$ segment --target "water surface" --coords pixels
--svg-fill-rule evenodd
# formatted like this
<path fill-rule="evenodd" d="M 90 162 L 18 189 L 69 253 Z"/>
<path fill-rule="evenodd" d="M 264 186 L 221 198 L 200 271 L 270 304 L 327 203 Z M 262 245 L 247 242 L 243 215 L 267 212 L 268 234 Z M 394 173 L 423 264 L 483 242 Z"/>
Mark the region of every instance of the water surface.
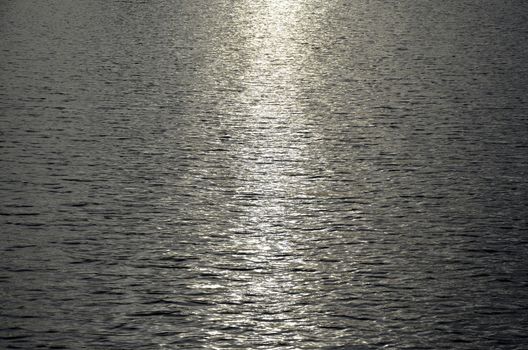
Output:
<path fill-rule="evenodd" d="M 21 0 L 0 2 L 0 186 L 1 272 L 0 345 L 4 348 L 131 349 L 524 349 L 528 343 L 528 184 L 526 180 L 528 168 L 528 5 L 521 1 L 346 1 L 342 0 L 176 1 Z"/>

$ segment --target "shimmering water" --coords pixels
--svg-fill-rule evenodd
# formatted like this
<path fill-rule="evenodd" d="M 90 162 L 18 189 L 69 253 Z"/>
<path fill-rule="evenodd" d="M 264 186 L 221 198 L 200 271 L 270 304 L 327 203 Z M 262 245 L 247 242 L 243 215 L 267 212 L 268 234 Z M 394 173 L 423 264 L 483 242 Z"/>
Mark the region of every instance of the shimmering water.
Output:
<path fill-rule="evenodd" d="M 5 0 L 0 2 L 0 186 L 1 272 L 0 347 L 28 349 L 412 349 L 528 349 L 528 3 L 520 0 L 492 1 L 219 0 L 132 1 L 74 0 Z"/>

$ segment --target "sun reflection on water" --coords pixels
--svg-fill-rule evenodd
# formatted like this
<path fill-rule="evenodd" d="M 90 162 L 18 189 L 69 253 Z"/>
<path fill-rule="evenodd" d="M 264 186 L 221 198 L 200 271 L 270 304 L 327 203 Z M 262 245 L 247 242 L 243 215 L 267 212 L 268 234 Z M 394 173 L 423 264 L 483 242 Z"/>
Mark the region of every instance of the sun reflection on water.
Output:
<path fill-rule="evenodd" d="M 304 317 L 310 286 L 305 285 L 306 278 L 298 270 L 301 266 L 309 271 L 310 262 L 304 260 L 299 251 L 300 239 L 288 227 L 295 226 L 298 214 L 291 198 L 302 195 L 304 189 L 293 174 L 302 174 L 304 163 L 308 161 L 307 145 L 298 139 L 298 131 L 304 129 L 303 111 L 298 98 L 304 52 L 300 52 L 296 39 L 303 34 L 297 25 L 302 19 L 305 2 L 293 1 L 267 1 L 256 5 L 247 2 L 246 13 L 252 14 L 243 36 L 249 38 L 244 49 L 249 52 L 247 69 L 243 72 L 242 81 L 244 88 L 240 93 L 238 110 L 243 110 L 243 116 L 237 119 L 237 138 L 241 141 L 235 150 L 233 168 L 239 181 L 234 198 L 240 211 L 238 218 L 231 228 L 230 250 L 237 256 L 238 266 L 225 266 L 224 277 L 227 289 L 210 318 L 226 326 L 224 338 L 232 337 L 231 330 L 243 331 L 233 338 L 246 337 L 245 341 L 249 341 L 270 348 L 291 342 L 306 340 L 296 330 L 302 328 L 305 332 L 315 325 L 315 320 Z M 210 333 L 211 338 L 221 335 Z"/>

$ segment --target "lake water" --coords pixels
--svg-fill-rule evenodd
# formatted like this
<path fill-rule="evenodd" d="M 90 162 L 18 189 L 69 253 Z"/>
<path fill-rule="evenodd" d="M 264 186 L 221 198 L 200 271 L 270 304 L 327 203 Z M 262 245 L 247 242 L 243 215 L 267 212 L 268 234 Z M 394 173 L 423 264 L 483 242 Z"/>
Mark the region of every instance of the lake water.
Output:
<path fill-rule="evenodd" d="M 174 0 L 135 1 L 71 0 L 5 0 L 0 2 L 0 312 L 0 348 L 14 349 L 527 349 L 528 337 L 528 2 L 517 0 L 403 1 L 307 0 Z"/>

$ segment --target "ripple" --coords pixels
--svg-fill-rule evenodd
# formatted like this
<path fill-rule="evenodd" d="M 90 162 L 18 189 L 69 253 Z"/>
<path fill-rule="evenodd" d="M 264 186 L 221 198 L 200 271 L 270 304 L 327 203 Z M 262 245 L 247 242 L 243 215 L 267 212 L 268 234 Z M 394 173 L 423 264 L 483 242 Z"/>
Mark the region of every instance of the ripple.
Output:
<path fill-rule="evenodd" d="M 528 273 L 526 267 L 528 218 L 526 84 L 526 6 L 521 2 L 350 2 L 339 0 L 238 1 L 122 2 L 40 2 L 32 1 L 2 3 L 1 47 L 2 75 L 0 82 L 0 229 L 2 305 L 0 337 L 1 348 L 130 349 L 166 348 L 205 349 L 523 349 L 527 341 Z"/>

